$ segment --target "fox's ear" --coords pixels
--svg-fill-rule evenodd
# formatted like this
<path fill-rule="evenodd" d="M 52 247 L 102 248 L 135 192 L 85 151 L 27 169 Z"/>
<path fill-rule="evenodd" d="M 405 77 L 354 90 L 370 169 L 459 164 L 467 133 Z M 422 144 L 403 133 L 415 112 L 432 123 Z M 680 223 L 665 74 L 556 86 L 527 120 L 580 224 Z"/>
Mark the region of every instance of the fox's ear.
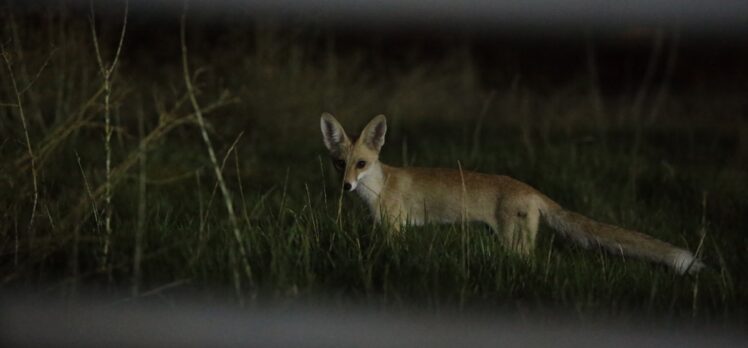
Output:
<path fill-rule="evenodd" d="M 386 117 L 380 114 L 372 119 L 366 126 L 362 132 L 363 142 L 372 149 L 379 152 L 384 144 L 385 140 L 385 136 L 387 128 L 386 123 Z"/>
<path fill-rule="evenodd" d="M 341 145 L 348 143 L 350 142 L 344 130 L 338 121 L 330 114 L 325 112 L 321 115 L 320 124 L 324 143 L 328 150 L 332 152 L 339 151 Z"/>

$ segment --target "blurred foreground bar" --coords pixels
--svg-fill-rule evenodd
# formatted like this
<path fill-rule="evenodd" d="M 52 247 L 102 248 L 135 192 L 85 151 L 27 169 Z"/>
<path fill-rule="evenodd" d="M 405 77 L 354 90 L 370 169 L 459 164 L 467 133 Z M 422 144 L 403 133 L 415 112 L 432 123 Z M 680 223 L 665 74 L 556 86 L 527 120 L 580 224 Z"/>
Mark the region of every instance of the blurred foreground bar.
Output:
<path fill-rule="evenodd" d="M 368 30 L 387 29 L 424 29 L 448 31 L 469 31 L 476 32 L 511 31 L 521 35 L 556 34 L 568 31 L 591 30 L 598 33 L 605 32 L 618 33 L 625 31 L 659 28 L 676 29 L 684 33 L 709 36 L 730 37 L 742 40 L 748 32 L 748 0 L 638 0 L 616 1 L 582 0 L 535 0 L 513 1 L 489 0 L 388 0 L 366 1 L 334 0 L 189 0 L 190 17 L 231 16 L 288 19 L 319 24 L 339 24 Z M 135 12 L 172 15 L 181 12 L 185 0 L 130 0 L 131 7 Z M 85 11 L 88 7 L 89 0 L 71 0 L 67 2 Z M 112 11 L 117 14 L 121 13 L 121 5 L 98 9 L 99 12 Z"/>
<path fill-rule="evenodd" d="M 580 324 L 574 320 L 562 320 L 546 317 L 527 317 L 510 319 L 496 315 L 473 315 L 444 312 L 437 317 L 427 315 L 360 307 L 288 306 L 261 306 L 243 309 L 227 306 L 184 302 L 154 305 L 97 301 L 69 303 L 50 300 L 31 300 L 27 297 L 19 298 L 11 295 L 2 297 L 0 308 L 0 347 L 129 347 L 222 347 L 231 346 L 256 347 L 566 347 L 748 347 L 748 336 L 742 331 L 700 327 L 692 323 L 681 329 L 669 324 L 670 329 L 663 329 L 661 323 L 642 323 L 634 327 L 628 325 Z"/>

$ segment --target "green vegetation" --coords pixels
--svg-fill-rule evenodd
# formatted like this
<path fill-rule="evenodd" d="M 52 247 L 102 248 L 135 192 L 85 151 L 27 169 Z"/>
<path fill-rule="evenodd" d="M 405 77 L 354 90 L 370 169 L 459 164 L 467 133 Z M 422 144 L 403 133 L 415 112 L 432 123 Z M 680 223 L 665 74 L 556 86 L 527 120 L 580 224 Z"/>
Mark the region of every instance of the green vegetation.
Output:
<path fill-rule="evenodd" d="M 84 290 L 126 296 L 166 296 L 186 289 L 210 296 L 230 295 L 244 303 L 263 300 L 300 301 L 323 299 L 432 308 L 463 306 L 514 311 L 567 309 L 584 316 L 642 315 L 716 322 L 745 320 L 748 303 L 747 243 L 748 219 L 747 127 L 744 95 L 721 95 L 695 88 L 674 94 L 657 82 L 628 94 L 600 95 L 586 74 L 551 87 L 541 79 L 526 78 L 509 66 L 492 76 L 495 83 L 487 85 L 466 44 L 432 56 L 413 48 L 390 64 L 383 48 L 336 49 L 334 36 L 322 30 L 307 34 L 260 25 L 207 35 L 201 26 L 187 27 L 189 75 L 236 214 L 236 235 L 183 78 L 178 21 L 152 37 L 129 28 L 107 92 L 103 73 L 115 59 L 120 32 L 118 16 L 97 25 L 102 64 L 98 62 L 89 23 L 84 15 L 54 10 L 43 16 L 2 10 L 3 66 L 0 75 L 0 283 L 3 288 L 24 287 L 41 293 L 72 297 Z M 397 237 L 375 226 L 358 197 L 341 194 L 319 134 L 319 116 L 324 110 L 335 114 L 349 131 L 357 131 L 373 114 L 386 113 L 390 126 L 382 160 L 393 165 L 458 167 L 513 176 L 536 187 L 566 207 L 605 222 L 639 230 L 701 254 L 711 269 L 696 277 L 680 277 L 664 267 L 574 247 L 543 229 L 535 257 L 527 262 L 507 253 L 483 225 L 410 227 Z M 111 183 L 111 202 L 107 202 L 107 183 Z"/>

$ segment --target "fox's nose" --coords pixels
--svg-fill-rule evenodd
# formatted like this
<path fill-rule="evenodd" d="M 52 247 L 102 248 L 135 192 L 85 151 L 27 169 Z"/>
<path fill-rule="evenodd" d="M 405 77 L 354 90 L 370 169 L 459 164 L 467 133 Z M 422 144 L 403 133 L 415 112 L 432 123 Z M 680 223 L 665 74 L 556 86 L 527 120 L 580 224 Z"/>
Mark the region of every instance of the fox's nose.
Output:
<path fill-rule="evenodd" d="M 344 190 L 349 191 L 350 191 L 352 186 L 351 185 L 351 184 L 346 182 L 343 186 Z"/>

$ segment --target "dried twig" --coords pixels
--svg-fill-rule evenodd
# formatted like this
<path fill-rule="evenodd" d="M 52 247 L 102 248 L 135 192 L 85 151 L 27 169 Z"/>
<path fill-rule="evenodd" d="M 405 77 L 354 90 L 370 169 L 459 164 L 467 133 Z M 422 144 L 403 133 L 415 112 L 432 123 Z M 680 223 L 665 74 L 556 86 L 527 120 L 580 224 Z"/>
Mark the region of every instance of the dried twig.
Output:
<path fill-rule="evenodd" d="M 195 113 L 202 137 L 205 143 L 214 172 L 222 193 L 227 210 L 230 222 L 240 255 L 241 260 L 244 271 L 250 282 L 252 278 L 251 269 L 247 258 L 247 254 L 244 242 L 241 236 L 230 193 L 224 179 L 210 139 L 201 109 L 197 100 L 190 76 L 188 61 L 188 53 L 186 44 L 185 23 L 188 4 L 185 2 L 181 20 L 180 32 L 183 73 L 189 97 Z"/>
<path fill-rule="evenodd" d="M 36 161 L 30 140 L 26 117 L 24 111 L 20 92 L 17 83 L 11 61 L 9 55 L 5 49 L 4 45 L 0 44 L 1 53 L 8 71 L 11 82 L 16 98 L 17 108 L 24 132 L 25 140 L 28 154 L 31 164 L 31 168 L 33 187 L 33 201 L 30 219 L 27 230 L 30 236 L 32 231 L 33 223 L 35 218 L 38 202 L 39 195 L 38 180 Z"/>
<path fill-rule="evenodd" d="M 126 1 L 121 32 L 118 45 L 113 60 L 107 68 L 103 61 L 98 41 L 98 37 L 95 24 L 95 14 L 93 0 L 90 3 L 90 24 L 96 56 L 100 71 L 103 78 L 104 96 L 105 140 L 106 165 L 105 180 L 105 209 L 106 213 L 105 220 L 105 238 L 102 253 L 103 251 L 102 267 L 106 267 L 110 247 L 112 232 L 111 224 L 112 210 L 111 202 L 112 194 L 112 182 L 111 177 L 112 173 L 111 162 L 112 153 L 111 148 L 111 137 L 112 133 L 110 100 L 111 96 L 111 79 L 118 63 L 125 36 L 129 7 L 129 1 Z"/>
<path fill-rule="evenodd" d="M 139 143 L 139 165 L 138 188 L 138 201 L 137 224 L 135 234 L 135 243 L 133 257 L 133 264 L 132 285 L 131 292 L 132 296 L 137 296 L 140 290 L 141 274 L 141 265 L 143 253 L 143 237 L 145 228 L 146 202 L 146 163 L 147 149 L 143 139 L 145 135 L 144 114 L 142 107 L 138 111 L 138 132 L 141 139 Z"/>

